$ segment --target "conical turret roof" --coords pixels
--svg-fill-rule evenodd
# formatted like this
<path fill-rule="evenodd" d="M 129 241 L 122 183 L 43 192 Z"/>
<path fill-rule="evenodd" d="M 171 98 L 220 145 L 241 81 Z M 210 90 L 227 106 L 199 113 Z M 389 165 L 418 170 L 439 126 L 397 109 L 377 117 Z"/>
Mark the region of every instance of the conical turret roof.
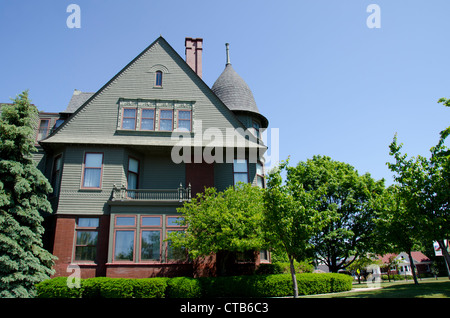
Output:
<path fill-rule="evenodd" d="M 216 94 L 229 109 L 236 113 L 243 112 L 252 113 L 261 120 L 262 127 L 268 127 L 268 121 L 264 116 L 260 114 L 253 95 L 249 87 L 239 74 L 234 69 L 229 61 L 228 46 L 227 47 L 227 63 L 225 69 L 216 81 L 212 87 L 212 91 Z"/>

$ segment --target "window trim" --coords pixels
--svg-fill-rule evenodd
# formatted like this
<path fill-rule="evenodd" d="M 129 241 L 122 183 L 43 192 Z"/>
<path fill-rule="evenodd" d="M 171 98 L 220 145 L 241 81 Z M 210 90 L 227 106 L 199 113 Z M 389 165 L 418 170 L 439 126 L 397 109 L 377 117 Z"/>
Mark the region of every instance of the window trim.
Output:
<path fill-rule="evenodd" d="M 147 228 L 157 228 L 162 229 L 163 225 L 162 215 L 157 215 L 143 214 L 141 215 L 140 216 L 140 227 Z M 160 220 L 160 225 L 143 225 L 143 218 L 145 218 L 148 217 L 159 218 Z"/>
<path fill-rule="evenodd" d="M 169 131 L 173 131 L 174 119 L 174 109 L 166 108 L 162 108 L 160 109 L 159 110 L 158 127 L 158 131 L 163 131 L 167 132 Z M 170 111 L 172 112 L 171 125 L 171 129 L 169 130 L 162 130 L 161 128 L 161 124 L 162 120 L 170 120 L 168 119 L 161 119 L 161 112 L 163 111 Z"/>
<path fill-rule="evenodd" d="M 36 141 L 36 143 L 44 139 L 50 135 L 50 131 L 51 123 L 52 118 L 39 118 L 39 124 L 37 128 Z M 47 121 L 46 135 L 43 137 L 39 139 L 40 132 L 41 128 L 40 129 L 42 120 L 43 121 Z"/>
<path fill-rule="evenodd" d="M 137 219 L 136 215 L 120 214 L 118 214 L 114 216 L 114 228 L 132 228 L 136 228 L 137 226 L 136 219 Z M 120 217 L 124 217 L 133 218 L 134 220 L 134 224 L 132 225 L 118 225 L 117 223 L 117 219 Z"/>
<path fill-rule="evenodd" d="M 168 238 L 170 230 L 171 231 L 176 231 L 185 232 L 186 228 L 185 226 L 179 225 L 169 225 L 169 218 L 173 217 L 178 218 L 185 218 L 181 215 L 175 215 L 167 214 L 165 220 L 165 234 L 166 239 Z M 168 258 L 169 246 L 169 240 L 166 240 L 164 245 L 164 249 L 165 263 L 184 263 L 188 261 L 188 254 L 186 248 L 185 251 L 185 258 L 181 259 L 170 259 Z"/>
<path fill-rule="evenodd" d="M 75 224 L 73 252 L 72 258 L 73 262 L 78 263 L 95 264 L 97 263 L 98 251 L 99 229 L 100 231 L 100 218 L 98 217 L 92 217 L 78 216 L 76 219 Z M 79 231 L 88 232 L 96 232 L 97 234 L 97 243 L 95 246 L 95 256 L 94 260 L 77 260 L 76 257 L 76 251 L 78 246 L 92 246 L 90 245 L 77 245 L 77 234 Z M 80 219 L 97 219 L 98 221 L 98 225 L 97 227 L 93 227 L 79 226 L 78 224 Z"/>
<path fill-rule="evenodd" d="M 85 152 L 84 154 L 84 158 L 82 166 L 82 172 L 81 189 L 91 190 L 95 190 L 102 189 L 102 185 L 104 162 L 104 152 Z M 99 184 L 99 187 L 88 187 L 84 186 L 85 176 L 86 169 L 100 169 L 98 168 L 89 168 L 91 167 L 86 168 L 86 158 L 88 154 L 100 154 L 102 155 L 102 159 Z"/>
<path fill-rule="evenodd" d="M 158 87 L 158 88 L 162 87 L 163 79 L 163 72 L 161 70 L 157 70 L 155 73 L 155 82 L 154 87 Z M 160 82 L 158 85 L 158 75 L 161 75 L 159 76 Z"/>
<path fill-rule="evenodd" d="M 59 193 L 61 186 L 61 181 L 63 166 L 63 153 L 60 153 L 53 157 L 51 180 L 50 180 L 53 191 L 50 195 L 51 197 L 55 197 L 59 195 Z M 55 170 L 56 164 L 56 160 L 58 159 L 62 160 L 61 161 L 59 170 Z M 55 184 L 58 183 L 58 188 L 56 192 L 55 190 Z M 58 171 L 58 175 L 56 178 L 56 171 Z"/>
<path fill-rule="evenodd" d="M 142 108 L 140 114 L 140 131 L 155 131 L 156 113 L 156 108 Z M 153 125 L 152 129 L 144 129 L 142 128 L 142 124 L 144 119 L 153 119 Z M 145 117 L 143 116 L 144 112 L 144 110 L 154 110 L 153 117 Z"/>
<path fill-rule="evenodd" d="M 142 226 L 142 223 L 141 226 L 139 236 L 139 259 L 137 263 L 151 264 L 155 264 L 156 263 L 160 264 L 162 260 L 163 244 L 164 243 L 162 236 L 163 230 L 162 225 L 158 227 L 154 226 Z M 160 240 L 159 245 L 159 258 L 155 260 L 156 259 L 142 259 L 142 235 L 144 231 L 155 231 L 159 232 L 159 236 Z"/>
<path fill-rule="evenodd" d="M 180 129 L 180 121 L 184 121 L 185 122 L 189 120 L 184 119 L 180 119 L 180 112 L 188 112 L 190 113 L 189 126 L 189 130 L 187 131 L 191 132 L 192 130 L 192 110 L 188 109 L 190 110 L 179 109 L 177 112 L 177 129 Z"/>
<path fill-rule="evenodd" d="M 261 133 L 260 135 L 261 126 L 260 122 L 256 120 L 253 119 L 252 122 L 252 127 L 254 131 L 254 133 L 258 140 L 261 139 Z M 255 127 L 255 124 L 259 125 L 258 126 L 258 128 Z"/>
<path fill-rule="evenodd" d="M 257 181 L 256 179 L 256 184 L 258 187 L 258 178 L 261 178 L 262 180 L 262 187 L 264 190 L 265 186 L 265 178 L 264 169 L 264 165 L 261 161 L 257 161 L 256 166 L 255 164 L 256 170 L 256 175 Z M 261 166 L 262 174 L 263 175 L 259 174 L 258 173 L 257 165 L 260 164 Z"/>
<path fill-rule="evenodd" d="M 132 131 L 136 130 L 137 124 L 138 112 L 138 108 L 136 107 L 123 107 L 122 110 L 121 126 L 121 130 L 128 130 Z M 134 122 L 134 128 L 130 129 L 131 128 L 125 128 L 123 127 L 123 123 L 125 118 L 129 119 L 134 117 L 125 117 L 125 110 L 129 110 L 128 109 L 134 110 L 135 111 Z"/>
<path fill-rule="evenodd" d="M 141 170 L 140 164 L 140 160 L 137 158 L 133 156 L 128 156 L 127 172 L 127 176 L 126 185 L 128 190 L 128 182 L 129 174 L 131 173 L 135 175 L 136 175 L 136 188 L 134 189 L 139 189 L 139 182 L 140 168 Z M 136 160 L 138 164 L 138 166 L 137 173 L 132 171 L 131 172 L 129 168 L 130 164 L 130 159 Z"/>
<path fill-rule="evenodd" d="M 232 169 L 233 175 L 233 183 L 234 187 L 236 185 L 235 174 L 246 174 L 247 176 L 247 183 L 250 183 L 249 168 L 249 164 L 248 159 L 244 158 L 245 159 L 239 158 L 235 158 L 233 161 Z M 235 172 L 234 163 L 235 165 L 235 160 L 245 160 L 246 162 L 247 168 L 247 172 Z"/>
<path fill-rule="evenodd" d="M 130 264 L 135 263 L 136 257 L 136 228 L 131 226 L 119 226 L 118 228 L 114 228 L 113 239 L 112 262 L 116 264 L 119 263 L 126 264 Z M 117 260 L 115 259 L 116 249 L 116 240 L 117 232 L 133 232 L 133 256 L 132 260 Z M 114 226 L 117 227 L 117 225 Z"/>

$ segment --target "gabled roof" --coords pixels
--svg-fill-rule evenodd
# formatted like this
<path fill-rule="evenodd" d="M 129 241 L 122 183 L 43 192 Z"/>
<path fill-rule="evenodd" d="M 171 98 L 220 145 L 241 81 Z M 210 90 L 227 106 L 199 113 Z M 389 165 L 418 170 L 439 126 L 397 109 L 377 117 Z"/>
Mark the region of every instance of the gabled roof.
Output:
<path fill-rule="evenodd" d="M 66 110 L 66 114 L 73 110 L 73 114 L 47 138 L 41 141 L 42 144 L 65 143 L 114 144 L 123 144 L 138 143 L 144 145 L 159 145 L 160 139 L 155 138 L 124 138 L 128 136 L 121 134 L 112 134 L 108 136 L 97 136 L 95 132 L 102 128 L 98 125 L 92 127 L 95 131 L 91 130 L 82 122 L 78 125 L 80 134 L 76 130 L 72 130 L 70 133 L 61 135 L 60 132 L 70 127 L 75 120 L 81 115 L 85 116 L 87 110 L 91 104 L 103 98 L 108 91 L 109 88 L 124 77 L 126 77 L 128 70 L 132 70 L 134 66 L 152 50 L 155 46 L 163 47 L 172 58 L 174 62 L 178 65 L 200 90 L 203 91 L 207 99 L 218 107 L 218 113 L 222 114 L 227 117 L 231 125 L 245 129 L 245 127 L 235 114 L 214 94 L 211 89 L 192 69 L 185 61 L 162 36 L 160 36 L 131 61 L 95 93 L 80 93 L 73 98 Z M 165 138 L 164 145 L 169 146 L 176 141 L 171 141 L 170 138 Z M 255 143 L 252 147 L 267 149 L 266 147 Z M 81 100 L 85 100 L 84 103 L 75 110 Z M 130 96 L 120 96 L 118 97 L 130 98 Z M 104 117 L 103 119 L 100 123 L 104 122 Z M 112 96 L 112 93 L 107 96 Z"/>
<path fill-rule="evenodd" d="M 397 258 L 401 256 L 402 256 L 406 259 L 405 260 L 409 262 L 409 258 L 407 254 L 403 252 L 399 254 L 393 253 L 389 253 L 384 255 L 380 255 L 379 258 L 384 264 L 388 264 L 389 262 L 389 258 L 392 257 Z M 412 251 L 411 253 L 414 263 L 428 262 L 431 260 L 425 255 L 419 251 Z"/>
<path fill-rule="evenodd" d="M 80 107 L 91 97 L 95 94 L 91 92 L 83 92 L 79 90 L 75 89 L 70 101 L 65 111 L 61 112 L 62 113 L 72 114 L 73 113 Z"/>

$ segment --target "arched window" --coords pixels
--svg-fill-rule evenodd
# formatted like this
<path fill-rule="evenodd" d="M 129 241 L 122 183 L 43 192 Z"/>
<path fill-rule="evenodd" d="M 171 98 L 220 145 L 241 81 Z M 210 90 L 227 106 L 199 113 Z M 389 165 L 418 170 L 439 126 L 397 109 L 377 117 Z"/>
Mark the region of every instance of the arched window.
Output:
<path fill-rule="evenodd" d="M 156 71 L 155 84 L 155 86 L 157 86 L 161 87 L 162 85 L 162 72 L 160 71 Z"/>

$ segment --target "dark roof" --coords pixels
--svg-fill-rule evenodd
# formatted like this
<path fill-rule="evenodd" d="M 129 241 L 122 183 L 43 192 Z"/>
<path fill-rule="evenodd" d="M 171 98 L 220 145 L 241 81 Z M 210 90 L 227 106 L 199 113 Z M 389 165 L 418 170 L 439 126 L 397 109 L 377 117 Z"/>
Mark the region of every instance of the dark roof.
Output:
<path fill-rule="evenodd" d="M 65 111 L 61 112 L 64 113 L 68 113 L 72 114 L 91 97 L 95 94 L 94 93 L 88 92 L 83 92 L 76 89 L 75 89 L 71 99 Z"/>
<path fill-rule="evenodd" d="M 253 95 L 249 87 L 243 79 L 239 76 L 230 63 L 227 63 L 225 69 L 216 81 L 212 87 L 212 91 L 216 94 L 229 109 L 236 113 L 242 112 L 254 114 L 262 120 L 262 126 L 267 127 L 268 123 L 267 119 L 262 115 L 260 114 Z"/>

